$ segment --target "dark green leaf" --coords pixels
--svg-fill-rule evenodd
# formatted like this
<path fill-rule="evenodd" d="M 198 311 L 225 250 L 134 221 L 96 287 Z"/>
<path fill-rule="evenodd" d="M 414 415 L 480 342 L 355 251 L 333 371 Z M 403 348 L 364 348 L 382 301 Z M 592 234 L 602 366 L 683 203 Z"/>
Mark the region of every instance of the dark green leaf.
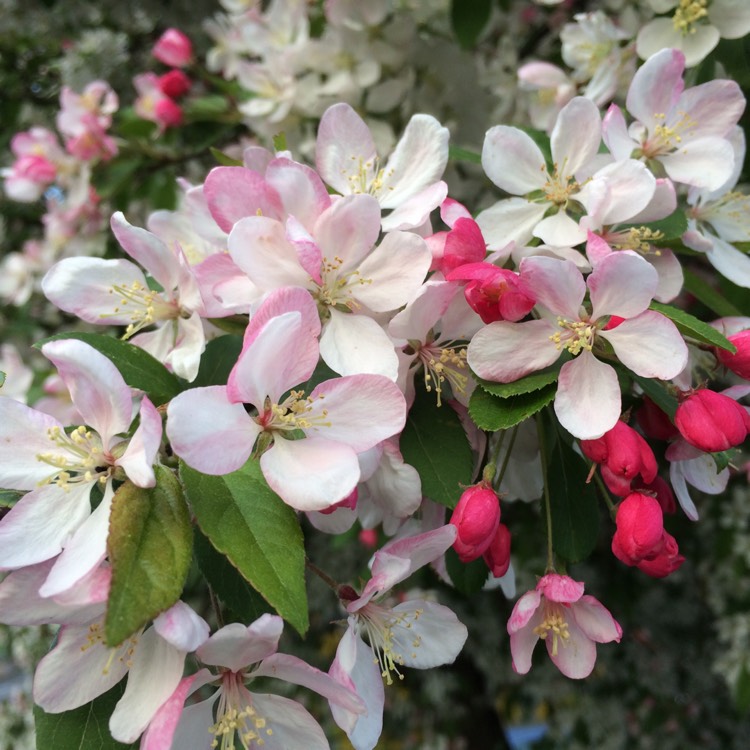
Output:
<path fill-rule="evenodd" d="M 680 332 L 684 335 L 702 342 L 736 353 L 736 347 L 730 342 L 717 330 L 711 326 L 686 312 L 668 305 L 653 301 L 649 308 L 664 315 L 674 322 Z"/>
<path fill-rule="evenodd" d="M 181 462 L 180 472 L 190 503 L 200 528 L 219 552 L 226 557 L 261 596 L 302 635 L 309 626 L 305 580 L 305 554 L 303 537 L 296 514 L 268 487 L 257 461 L 251 459 L 241 470 L 222 476 L 203 475 Z"/>
<path fill-rule="evenodd" d="M 157 485 L 152 488 L 140 488 L 127 481 L 115 493 L 110 518 L 110 529 L 107 543 L 108 553 L 112 568 L 112 577 L 105 626 L 107 645 L 116 646 L 179 600 L 192 560 L 192 528 L 188 509 L 179 482 L 172 471 L 162 466 L 155 466 Z"/>
<path fill-rule="evenodd" d="M 510 383 L 500 383 L 484 380 L 474 376 L 482 389 L 489 393 L 502 398 L 507 398 L 518 395 L 530 393 L 534 391 L 540 390 L 557 381 L 559 375 L 560 365 L 557 363 L 550 368 L 535 373 Z"/>
<path fill-rule="evenodd" d="M 41 348 L 46 342 L 61 339 L 74 339 L 83 341 L 110 359 L 118 369 L 129 386 L 144 391 L 156 406 L 167 402 L 183 389 L 180 380 L 166 369 L 166 367 L 144 350 L 120 339 L 102 334 L 77 332 L 68 332 L 55 335 L 35 344 L 35 348 Z"/>
<path fill-rule="evenodd" d="M 265 613 L 273 613 L 273 608 L 256 592 L 227 558 L 216 550 L 208 539 L 201 532 L 196 532 L 194 548 L 197 563 L 206 580 L 220 600 L 230 611 L 233 620 L 249 624 Z"/>
<path fill-rule="evenodd" d="M 631 373 L 631 377 L 641 388 L 646 395 L 663 411 L 674 421 L 674 417 L 678 403 L 675 397 L 661 381 L 653 379 L 640 377 Z"/>
<path fill-rule="evenodd" d="M 454 549 L 450 548 L 445 555 L 447 571 L 453 584 L 457 590 L 466 596 L 472 596 L 481 590 L 487 581 L 489 574 L 488 567 L 481 556 L 477 559 L 469 563 L 462 563 Z"/>
<path fill-rule="evenodd" d="M 192 385 L 196 387 L 201 387 L 213 385 L 225 385 L 231 370 L 236 362 L 242 349 L 243 336 L 235 335 L 226 335 L 214 339 L 208 342 L 201 359 L 198 373 Z"/>
<path fill-rule="evenodd" d="M 742 312 L 736 307 L 718 290 L 713 287 L 702 278 L 686 267 L 684 270 L 684 288 L 719 317 L 732 316 L 741 316 Z"/>
<path fill-rule="evenodd" d="M 492 8 L 492 0 L 452 0 L 451 7 L 451 24 L 455 35 L 461 47 L 465 49 L 471 49 L 475 46 L 480 35 L 488 23 Z"/>
<path fill-rule="evenodd" d="M 583 560 L 593 551 L 597 541 L 599 522 L 599 512 L 595 490 L 592 484 L 587 484 L 588 468 L 582 457 L 562 441 L 557 439 L 550 450 L 547 481 L 549 487 L 552 522 L 552 539 L 555 553 L 571 563 Z"/>
<path fill-rule="evenodd" d="M 630 227 L 650 229 L 653 233 L 659 233 L 658 238 L 654 240 L 654 244 L 658 246 L 660 242 L 666 242 L 672 240 L 679 239 L 687 230 L 687 218 L 684 210 L 678 208 L 673 213 L 661 220 L 644 224 L 629 224 L 622 227 L 626 229 Z"/>
<path fill-rule="evenodd" d="M 210 151 L 220 166 L 243 166 L 243 161 L 230 156 L 229 155 L 214 147 L 210 147 Z"/>
<path fill-rule="evenodd" d="M 500 398 L 489 393 L 480 387 L 473 392 L 469 404 L 469 415 L 477 426 L 481 429 L 492 432 L 513 427 L 539 411 L 553 401 L 556 391 L 556 385 L 551 384 L 539 390 L 507 398 Z"/>
<path fill-rule="evenodd" d="M 735 702 L 739 710 L 743 712 L 750 712 L 750 672 L 747 667 L 743 664 L 735 687 L 734 694 Z"/>
<path fill-rule="evenodd" d="M 446 404 L 437 407 L 434 394 L 418 389 L 401 438 L 400 447 L 405 461 L 415 467 L 421 477 L 422 493 L 434 501 L 451 508 L 455 507 L 461 493 L 461 485 L 467 485 L 472 481 L 473 461 L 472 452 L 457 413 Z"/>
<path fill-rule="evenodd" d="M 0 371 L 0 386 L 1 388 L 4 384 L 6 379 L 6 373 Z"/>
<path fill-rule="evenodd" d="M 34 715 L 37 750 L 120 750 L 135 749 L 138 743 L 128 745 L 117 742 L 111 737 L 108 727 L 109 719 L 117 703 L 124 693 L 125 683 L 124 680 L 91 703 L 70 711 L 49 715 L 38 706 L 34 706 Z"/>

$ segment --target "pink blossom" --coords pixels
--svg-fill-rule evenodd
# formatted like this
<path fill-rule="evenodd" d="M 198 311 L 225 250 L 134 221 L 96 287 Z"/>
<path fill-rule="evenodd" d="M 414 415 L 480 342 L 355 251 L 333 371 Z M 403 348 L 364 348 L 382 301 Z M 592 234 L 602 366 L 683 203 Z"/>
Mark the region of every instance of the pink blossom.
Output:
<path fill-rule="evenodd" d="M 545 641 L 548 653 L 553 662 L 565 676 L 575 679 L 585 678 L 593 671 L 596 658 L 596 643 L 619 642 L 622 636 L 622 629 L 605 607 L 592 596 L 583 594 L 584 585 L 564 575 L 549 573 L 540 579 L 535 589 L 524 594 L 516 603 L 508 623 L 507 629 L 509 633 L 514 672 L 525 674 L 530 670 L 533 649 L 540 638 Z"/>
<path fill-rule="evenodd" d="M 165 64 L 173 67 L 180 68 L 187 66 L 191 62 L 192 56 L 192 44 L 189 38 L 182 32 L 175 28 L 169 28 L 159 37 L 152 50 L 152 54 L 156 59 Z"/>

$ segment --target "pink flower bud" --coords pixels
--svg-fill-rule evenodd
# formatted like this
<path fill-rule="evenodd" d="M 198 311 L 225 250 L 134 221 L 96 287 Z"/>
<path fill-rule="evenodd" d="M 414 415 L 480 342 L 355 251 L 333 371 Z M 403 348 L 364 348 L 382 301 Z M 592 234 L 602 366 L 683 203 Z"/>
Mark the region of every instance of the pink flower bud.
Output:
<path fill-rule="evenodd" d="M 643 492 L 654 495 L 661 507 L 664 514 L 675 514 L 677 505 L 674 494 L 668 482 L 659 476 L 656 476 L 652 482 L 648 483 L 638 483 L 632 489 L 637 492 Z"/>
<path fill-rule="evenodd" d="M 191 79 L 182 71 L 178 69 L 173 69 L 159 78 L 158 85 L 161 91 L 167 96 L 173 99 L 178 99 L 185 95 L 190 89 L 192 85 Z"/>
<path fill-rule="evenodd" d="M 190 61 L 192 57 L 192 44 L 188 37 L 176 28 L 168 28 L 157 41 L 153 48 L 152 53 L 155 58 L 164 64 L 175 67 L 185 67 Z"/>
<path fill-rule="evenodd" d="M 376 529 L 361 529 L 358 535 L 359 542 L 366 548 L 373 549 L 377 546 L 378 540 L 378 535 Z"/>
<path fill-rule="evenodd" d="M 628 565 L 636 565 L 645 558 L 657 554 L 661 546 L 664 531 L 662 510 L 657 500 L 651 496 L 640 493 L 631 493 L 618 506 L 616 518 L 617 529 L 612 540 L 612 550 L 616 557 Z"/>
<path fill-rule="evenodd" d="M 707 389 L 702 389 L 690 393 L 677 408 L 675 416 L 675 424 L 680 433 L 689 444 L 706 452 L 724 451 L 743 442 L 750 428 L 750 416 L 745 409 L 730 397 Z"/>
<path fill-rule="evenodd" d="M 637 564 L 638 569 L 650 576 L 656 578 L 661 578 L 667 576 L 678 569 L 685 560 L 685 557 L 679 554 L 678 546 L 676 540 L 668 533 L 664 531 L 662 543 L 662 546 L 658 554 L 652 558 L 645 559 Z"/>
<path fill-rule="evenodd" d="M 181 125 L 183 120 L 183 113 L 182 109 L 178 104 L 168 97 L 164 97 L 155 103 L 154 108 L 154 116 L 157 123 L 164 128 L 171 127 L 175 127 Z"/>
<path fill-rule="evenodd" d="M 506 525 L 500 523 L 496 532 L 487 550 L 483 553 L 483 557 L 494 578 L 498 578 L 504 576 L 507 572 L 510 565 L 511 537 L 511 533 Z"/>
<path fill-rule="evenodd" d="M 479 484 L 466 489 L 453 512 L 450 523 L 457 527 L 458 533 L 453 546 L 462 562 L 469 562 L 477 558 L 485 552 L 492 542 L 498 528 L 500 520 L 500 509 L 499 498 L 495 492 L 484 484 Z"/>
<path fill-rule="evenodd" d="M 618 421 L 615 426 L 602 437 L 594 440 L 581 440 L 581 447 L 584 454 L 592 460 L 602 465 L 602 477 L 610 491 L 619 496 L 626 496 L 631 490 L 631 482 L 639 474 L 645 483 L 653 481 L 657 472 L 657 462 L 650 446 L 639 433 L 622 421 Z"/>
<path fill-rule="evenodd" d="M 728 336 L 728 340 L 736 347 L 737 351 L 735 355 L 724 349 L 716 349 L 716 353 L 717 357 L 722 364 L 734 373 L 747 380 L 750 380 L 750 328 Z"/>

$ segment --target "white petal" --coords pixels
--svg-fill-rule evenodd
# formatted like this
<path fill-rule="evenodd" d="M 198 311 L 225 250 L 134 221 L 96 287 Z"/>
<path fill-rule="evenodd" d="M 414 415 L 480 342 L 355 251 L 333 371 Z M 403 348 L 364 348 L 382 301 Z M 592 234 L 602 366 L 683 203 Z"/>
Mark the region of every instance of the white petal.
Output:
<path fill-rule="evenodd" d="M 504 191 L 513 195 L 523 195 L 543 188 L 546 180 L 546 165 L 544 157 L 536 143 L 525 133 L 517 128 L 503 125 L 494 127 L 487 131 L 482 150 L 482 165 L 485 172 L 492 182 Z"/>

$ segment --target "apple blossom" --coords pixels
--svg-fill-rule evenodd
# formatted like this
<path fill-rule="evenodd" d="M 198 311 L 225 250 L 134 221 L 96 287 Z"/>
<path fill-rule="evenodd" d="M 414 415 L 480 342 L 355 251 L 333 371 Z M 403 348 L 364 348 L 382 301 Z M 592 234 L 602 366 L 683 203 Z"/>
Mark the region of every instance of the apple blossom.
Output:
<path fill-rule="evenodd" d="M 514 671 L 525 675 L 530 669 L 533 649 L 540 638 L 545 641 L 548 653 L 554 664 L 565 676 L 575 679 L 585 678 L 593 671 L 596 658 L 596 643 L 619 642 L 622 636 L 622 629 L 605 607 L 592 596 L 583 594 L 584 585 L 565 575 L 550 572 L 539 580 L 535 589 L 526 593 L 516 602 L 507 627 L 509 635 Z"/>

